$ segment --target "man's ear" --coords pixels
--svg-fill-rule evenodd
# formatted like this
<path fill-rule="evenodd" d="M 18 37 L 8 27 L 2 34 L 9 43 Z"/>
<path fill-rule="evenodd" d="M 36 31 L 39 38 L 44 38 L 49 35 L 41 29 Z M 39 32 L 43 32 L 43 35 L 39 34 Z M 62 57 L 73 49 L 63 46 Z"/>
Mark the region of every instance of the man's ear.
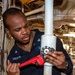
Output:
<path fill-rule="evenodd" d="M 5 28 L 5 33 L 6 31 L 7 38 L 11 40 L 12 38 L 10 31 L 8 28 Z"/>
<path fill-rule="evenodd" d="M 11 35 L 9 29 L 7 28 L 5 28 L 5 31 L 8 36 L 10 36 Z"/>

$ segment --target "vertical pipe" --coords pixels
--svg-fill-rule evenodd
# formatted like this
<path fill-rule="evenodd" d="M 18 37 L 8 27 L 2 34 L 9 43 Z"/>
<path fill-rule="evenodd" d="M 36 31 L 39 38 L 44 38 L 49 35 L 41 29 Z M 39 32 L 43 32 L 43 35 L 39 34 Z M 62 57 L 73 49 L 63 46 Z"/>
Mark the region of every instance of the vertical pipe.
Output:
<path fill-rule="evenodd" d="M 51 49 L 54 48 L 55 51 L 56 49 L 56 38 L 53 34 L 53 0 L 45 0 L 45 30 L 44 35 L 41 36 L 41 51 L 40 52 L 44 57 L 44 59 L 48 51 L 49 52 L 50 51 L 51 53 Z M 44 66 L 44 75 L 52 75 L 52 64 L 48 62 L 45 61 Z"/>
<path fill-rule="evenodd" d="M 45 34 L 53 35 L 53 0 L 45 0 Z"/>
<path fill-rule="evenodd" d="M 1 55 L 2 59 L 3 60 L 1 60 L 3 65 L 1 66 L 3 67 L 2 71 L 2 75 L 6 75 L 6 64 L 7 54 L 4 53 L 4 50 L 8 49 L 6 47 L 7 43 L 6 45 L 7 40 L 6 37 L 4 30 L 4 26 L 2 25 L 2 57 Z M 2 15 L 4 12 L 8 7 L 8 0 L 2 0 Z M 3 20 L 2 23 L 3 24 Z"/>
<path fill-rule="evenodd" d="M 12 7 L 11 6 L 11 0 L 8 0 L 8 8 Z"/>

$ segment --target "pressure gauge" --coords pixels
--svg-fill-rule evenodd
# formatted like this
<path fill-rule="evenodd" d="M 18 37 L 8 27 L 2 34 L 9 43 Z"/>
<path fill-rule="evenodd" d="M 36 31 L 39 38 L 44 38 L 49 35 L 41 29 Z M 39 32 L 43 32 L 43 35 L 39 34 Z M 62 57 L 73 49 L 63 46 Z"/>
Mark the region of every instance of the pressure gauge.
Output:
<path fill-rule="evenodd" d="M 44 46 L 43 48 L 42 46 L 41 54 L 44 55 L 45 55 L 49 52 L 54 52 L 54 49 L 48 46 Z"/>

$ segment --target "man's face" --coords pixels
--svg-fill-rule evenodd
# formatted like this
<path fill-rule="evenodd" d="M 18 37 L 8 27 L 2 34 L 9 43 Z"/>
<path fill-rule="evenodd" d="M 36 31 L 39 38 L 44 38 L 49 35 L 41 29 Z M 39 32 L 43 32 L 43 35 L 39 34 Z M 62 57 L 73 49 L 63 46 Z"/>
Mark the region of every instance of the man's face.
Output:
<path fill-rule="evenodd" d="M 27 44 L 30 40 L 31 34 L 30 36 L 30 31 L 28 27 L 27 20 L 28 19 L 24 18 L 26 17 L 21 14 L 17 15 L 19 14 L 11 16 L 9 15 L 6 20 L 6 21 L 9 26 L 9 30 L 8 28 L 7 30 L 15 40 L 17 43 Z"/>

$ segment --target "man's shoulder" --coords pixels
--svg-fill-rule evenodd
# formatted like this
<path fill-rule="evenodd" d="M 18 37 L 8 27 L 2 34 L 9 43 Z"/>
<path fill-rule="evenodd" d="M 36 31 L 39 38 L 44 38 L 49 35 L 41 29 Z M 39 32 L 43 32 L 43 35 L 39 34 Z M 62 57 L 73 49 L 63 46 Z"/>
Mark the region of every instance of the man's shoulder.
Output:
<path fill-rule="evenodd" d="M 35 33 L 37 34 L 44 34 L 44 32 L 39 30 L 40 29 L 35 29 L 31 31 L 37 32 Z"/>
<path fill-rule="evenodd" d="M 14 45 L 11 49 L 10 52 L 13 51 L 15 51 L 17 47 L 17 45 L 15 43 Z"/>
<path fill-rule="evenodd" d="M 14 45 L 11 49 L 8 56 L 13 56 L 14 55 L 17 50 L 18 52 L 18 49 L 16 48 L 18 48 L 16 44 L 14 44 Z"/>
<path fill-rule="evenodd" d="M 12 62 L 14 58 L 15 59 L 18 58 L 20 53 L 20 51 L 18 50 L 20 50 L 16 44 L 15 44 L 10 51 L 7 58 L 8 59 Z"/>

